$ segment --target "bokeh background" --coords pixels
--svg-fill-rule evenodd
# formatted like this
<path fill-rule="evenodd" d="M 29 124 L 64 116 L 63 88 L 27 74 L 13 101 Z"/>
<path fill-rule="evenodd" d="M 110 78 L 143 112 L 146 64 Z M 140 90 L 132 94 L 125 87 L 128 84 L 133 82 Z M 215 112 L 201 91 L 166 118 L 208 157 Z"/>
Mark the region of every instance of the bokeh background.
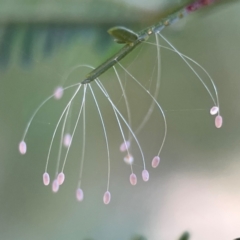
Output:
<path fill-rule="evenodd" d="M 68 159 L 65 172 L 66 181 L 57 194 L 53 194 L 50 187 L 43 187 L 42 180 L 50 139 L 58 118 L 71 92 L 70 90 L 61 101 L 51 101 L 39 113 L 32 125 L 26 139 L 28 150 L 27 155 L 21 156 L 18 151 L 18 145 L 27 122 L 38 105 L 60 84 L 66 85 L 82 81 L 89 69 L 79 68 L 71 73 L 66 83 L 63 78 L 77 64 L 88 64 L 96 66 L 120 48 L 105 31 L 110 27 L 123 24 L 137 31 L 155 21 L 158 14 L 183 2 L 179 1 L 152 1 L 62 1 L 15 1 L 0 1 L 0 61 L 1 65 L 0 114 L 0 239 L 38 240 L 43 239 L 127 240 L 141 235 L 150 240 L 162 240 L 177 239 L 184 230 L 191 232 L 191 240 L 212 239 L 225 240 L 240 237 L 240 164 L 239 160 L 240 128 L 240 92 L 239 75 L 240 49 L 239 18 L 240 4 L 236 2 L 212 7 L 193 14 L 178 24 L 164 30 L 163 35 L 180 51 L 202 64 L 212 76 L 218 88 L 222 115 L 225 122 L 220 130 L 214 127 L 214 118 L 208 113 L 213 104 L 206 91 L 184 62 L 176 54 L 161 49 L 161 87 L 158 99 L 165 111 L 168 124 L 168 134 L 166 143 L 161 154 L 161 162 L 159 168 L 153 170 L 150 166 L 151 158 L 156 154 L 163 135 L 163 122 L 156 108 L 151 118 L 138 137 L 144 151 L 151 179 L 145 184 L 140 177 L 142 165 L 139 151 L 135 143 L 132 149 L 135 160 L 134 170 L 138 177 L 138 184 L 134 187 L 129 184 L 130 167 L 123 162 L 124 155 L 118 151 L 122 138 L 111 108 L 99 90 L 95 87 L 95 92 L 102 110 L 110 141 L 111 169 L 110 190 L 113 198 L 108 206 L 103 205 L 102 196 L 106 190 L 107 174 L 107 163 L 106 146 L 100 121 L 90 93 L 87 97 L 86 152 L 82 186 L 86 199 L 81 203 L 76 201 L 75 196 L 81 156 L 82 128 L 80 122 Z M 151 79 L 156 80 L 156 47 L 145 44 L 121 62 L 143 83 L 148 86 Z M 144 116 L 151 102 L 148 96 L 118 67 L 119 73 L 125 84 L 130 103 L 134 130 Z M 126 114 L 120 88 L 112 69 L 100 78 L 121 111 Z M 50 159 L 49 172 L 53 178 L 56 164 L 59 136 L 58 134 Z M 72 113 L 72 119 L 76 118 L 80 96 Z"/>

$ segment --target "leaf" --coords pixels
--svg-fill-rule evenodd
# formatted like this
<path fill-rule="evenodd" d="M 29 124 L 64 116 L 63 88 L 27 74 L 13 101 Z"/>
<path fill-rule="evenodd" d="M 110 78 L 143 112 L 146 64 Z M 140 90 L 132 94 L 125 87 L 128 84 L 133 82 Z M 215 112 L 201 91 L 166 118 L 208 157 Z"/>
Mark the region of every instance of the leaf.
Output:
<path fill-rule="evenodd" d="M 189 240 L 190 238 L 190 234 L 188 232 L 184 232 L 179 239 L 180 240 Z"/>
<path fill-rule="evenodd" d="M 108 31 L 108 33 L 114 37 L 116 42 L 118 43 L 129 44 L 130 44 L 137 40 L 138 36 L 137 33 L 136 33 L 129 29 L 125 27 L 119 26 L 111 28 Z"/>

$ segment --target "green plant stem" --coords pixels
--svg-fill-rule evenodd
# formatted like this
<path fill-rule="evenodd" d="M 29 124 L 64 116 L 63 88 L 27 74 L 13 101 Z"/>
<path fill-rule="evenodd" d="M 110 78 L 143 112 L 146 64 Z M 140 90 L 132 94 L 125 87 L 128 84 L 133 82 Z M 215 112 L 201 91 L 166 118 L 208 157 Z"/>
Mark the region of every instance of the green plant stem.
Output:
<path fill-rule="evenodd" d="M 171 12 L 165 17 L 161 19 L 158 23 L 147 28 L 141 31 L 137 34 L 138 38 L 134 41 L 130 43 L 128 43 L 121 49 L 115 54 L 100 65 L 95 69 L 91 71 L 81 83 L 86 84 L 92 82 L 122 59 L 127 55 L 140 44 L 148 39 L 150 35 L 158 33 L 168 26 L 179 20 L 185 16 L 192 11 L 187 11 L 187 7 L 197 2 L 198 1 L 194 0 L 189 3 L 175 9 Z"/>

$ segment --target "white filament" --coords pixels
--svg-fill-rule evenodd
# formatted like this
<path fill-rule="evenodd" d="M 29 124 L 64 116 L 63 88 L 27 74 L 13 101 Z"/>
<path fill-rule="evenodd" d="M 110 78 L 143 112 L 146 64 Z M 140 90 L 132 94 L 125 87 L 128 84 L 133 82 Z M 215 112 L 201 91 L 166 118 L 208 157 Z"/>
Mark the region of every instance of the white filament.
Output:
<path fill-rule="evenodd" d="M 105 139 L 107 150 L 108 166 L 108 172 L 107 187 L 107 191 L 109 191 L 110 177 L 110 160 L 109 147 L 107 135 L 105 126 L 103 118 L 98 104 L 94 93 L 91 86 L 89 84 L 90 89 L 96 105 L 101 121 L 104 133 Z"/>
<path fill-rule="evenodd" d="M 54 94 L 53 94 L 47 98 L 39 105 L 30 118 L 30 119 L 25 129 L 22 140 L 24 140 L 28 131 L 29 128 L 35 116 L 38 112 L 45 104 L 46 103 L 54 97 Z M 74 84 L 64 88 L 62 89 L 65 90 L 78 86 L 78 87 L 82 84 L 76 83 L 78 84 Z"/>
<path fill-rule="evenodd" d="M 75 97 L 80 89 L 82 85 L 79 85 L 79 86 L 75 92 L 65 108 L 62 113 L 60 117 L 54 130 L 50 144 L 48 153 L 47 158 L 45 169 L 45 172 L 47 172 L 47 170 L 49 159 L 52 146 L 54 138 L 55 138 L 55 135 L 57 130 L 62 118 L 64 115 L 64 114 L 70 105 L 72 101 Z"/>
<path fill-rule="evenodd" d="M 81 160 L 80 169 L 79 176 L 78 185 L 78 189 L 80 189 L 82 191 L 80 187 L 81 187 L 82 179 L 83 170 L 85 158 L 85 152 L 86 136 L 86 129 L 85 118 L 86 120 L 85 111 L 85 104 L 84 102 L 83 109 L 83 134 L 82 141 L 83 139 L 82 146 L 82 151 Z"/>
<path fill-rule="evenodd" d="M 84 90 L 82 102 L 79 112 L 75 125 L 73 131 L 72 135 L 72 139 L 73 139 L 78 123 L 80 118 L 83 107 L 83 106 L 85 103 L 85 95 L 87 86 L 85 83 L 84 88 Z M 66 162 L 67 158 L 71 145 L 71 143 L 67 149 L 64 160 L 62 168 L 62 172 L 63 172 Z"/>
<path fill-rule="evenodd" d="M 155 91 L 153 95 L 153 98 L 156 99 L 159 93 L 160 86 L 161 82 L 161 62 L 160 51 L 159 40 L 156 34 L 155 34 L 157 50 L 157 77 Z M 152 113 L 154 108 L 155 103 L 156 102 L 152 101 L 148 111 L 141 123 L 135 132 L 135 134 L 138 134 L 142 129 L 148 121 L 151 116 Z M 136 77 L 135 79 L 137 80 Z M 146 89 L 145 86 L 144 88 Z M 148 91 L 147 89 L 146 91 Z"/>
<path fill-rule="evenodd" d="M 123 116 L 114 104 L 107 93 L 105 89 L 99 80 L 96 80 L 96 82 L 99 87 L 104 94 L 107 98 L 112 106 L 114 112 L 120 128 L 122 134 L 124 139 L 124 141 L 126 141 L 124 135 L 120 126 L 121 126 L 118 116 L 119 115 L 131 133 L 136 142 L 138 146 L 142 157 L 143 162 L 143 166 L 144 170 L 146 168 L 145 164 L 145 160 L 143 152 L 140 144 L 136 136 L 127 122 Z"/>
<path fill-rule="evenodd" d="M 180 53 L 168 40 L 159 33 L 159 36 L 167 42 L 172 48 L 183 60 L 186 63 L 196 76 L 201 82 L 209 94 L 213 101 L 213 103 L 219 107 L 219 101 L 218 96 L 217 89 L 212 79 L 205 69 L 199 64 L 193 60 L 186 56 Z M 187 62 L 185 58 L 189 59 L 190 60 L 200 67 L 208 76 L 211 82 L 215 92 L 216 96 L 216 102 L 212 94 L 207 86 L 200 76 L 197 73 L 193 67 Z"/>
<path fill-rule="evenodd" d="M 56 177 L 57 175 L 59 170 L 59 166 L 61 158 L 62 147 L 63 137 L 65 129 L 66 123 L 68 116 L 71 105 L 72 104 L 70 104 L 67 109 L 63 123 L 61 134 L 59 148 L 57 161 L 56 170 Z M 59 185 L 61 185 L 60 183 Z"/>
<path fill-rule="evenodd" d="M 162 108 L 155 98 L 154 97 L 134 76 L 125 68 L 118 62 L 118 63 L 132 79 L 145 91 L 147 92 L 147 93 L 152 99 L 158 107 L 162 115 L 164 122 L 164 136 L 162 142 L 162 143 L 159 150 L 158 155 L 160 155 L 160 154 L 165 142 L 167 134 L 167 125 L 166 118 L 164 112 Z"/>
<path fill-rule="evenodd" d="M 113 66 L 113 68 L 117 77 L 118 81 L 122 91 L 123 96 L 125 101 L 124 101 L 126 106 L 128 121 L 130 128 L 132 124 L 131 123 L 131 113 L 128 100 L 127 97 L 126 92 L 124 88 L 119 75 L 117 71 L 115 66 Z M 122 145 L 126 144 L 125 145 L 125 149 L 129 149 L 130 145 L 130 140 L 131 138 L 130 131 L 128 131 L 128 137 L 129 141 L 125 142 L 125 140 Z M 121 147 L 120 150 L 121 152 Z M 123 147 L 122 149 L 124 149 Z"/>

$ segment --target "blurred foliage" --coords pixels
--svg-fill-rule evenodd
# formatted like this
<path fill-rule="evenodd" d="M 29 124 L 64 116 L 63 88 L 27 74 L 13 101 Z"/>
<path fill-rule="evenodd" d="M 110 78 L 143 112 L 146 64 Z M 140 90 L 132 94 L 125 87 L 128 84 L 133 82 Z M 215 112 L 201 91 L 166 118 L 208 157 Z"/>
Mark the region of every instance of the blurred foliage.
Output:
<path fill-rule="evenodd" d="M 190 240 L 190 234 L 188 232 L 184 232 L 180 237 L 178 240 Z M 130 239 L 131 240 L 149 240 L 151 239 L 144 238 L 146 237 L 139 235 L 137 235 Z M 92 239 L 83 239 L 86 240 L 94 240 Z M 237 238 L 236 240 L 238 240 Z"/>
<path fill-rule="evenodd" d="M 14 43 L 21 42 L 20 49 L 21 54 L 20 59 L 21 66 L 28 66 L 32 64 L 33 54 L 39 43 L 45 57 L 51 56 L 54 51 L 60 46 L 70 44 L 83 36 L 88 36 L 98 32 L 95 44 L 96 50 L 100 49 L 105 50 L 111 46 L 112 40 L 107 34 L 107 30 L 114 25 L 121 25 L 134 26 L 140 28 L 140 24 L 150 24 L 178 8 L 192 1 L 193 0 L 175 1 L 166 3 L 162 1 L 163 8 L 155 13 L 152 12 L 129 8 L 123 4 L 105 0 L 97 1 L 70 1 L 67 3 L 64 1 L 59 2 L 53 1 L 33 1 L 30 5 L 28 1 L 5 1 L 1 3 L 0 14 L 0 68 L 6 68 L 11 60 Z M 227 1 L 221 0 L 219 5 L 235 1 L 236 0 Z M 40 37 L 41 41 L 37 41 Z"/>
<path fill-rule="evenodd" d="M 189 240 L 190 238 L 190 234 L 188 232 L 184 232 L 179 239 L 180 240 Z"/>
<path fill-rule="evenodd" d="M 154 0 L 154 9 L 147 9 L 148 4 L 146 1 L 142 8 L 140 6 L 143 2 L 139 1 L 136 5 L 130 5 L 132 1 L 106 0 L 92 0 L 86 1 L 82 0 L 58 1 L 53 0 L 47 1 L 36 0 L 32 1 L 20 0 L 13 0 L 9 1 L 0 1 L 1 6 L 0 11 L 0 24 L 12 23 L 17 24 L 28 23 L 65 24 L 95 24 L 100 25 L 112 23 L 138 24 L 142 22 L 146 22 L 155 20 L 160 17 L 164 12 L 170 8 L 175 8 L 180 5 L 183 5 L 194 0 L 176 0 L 170 1 L 164 0 L 158 1 Z"/>
<path fill-rule="evenodd" d="M 5 1 L 1 3 L 0 14 L 0 67 L 5 68 L 7 67 L 14 52 L 14 45 L 16 42 L 21 43 L 18 51 L 21 52 L 20 59 L 21 66 L 29 66 L 32 62 L 34 52 L 36 48 L 40 48 L 44 57 L 51 56 L 54 51 L 61 45 L 68 45 L 80 38 L 86 38 L 95 35 L 96 37 L 95 46 L 96 50 L 100 49 L 104 51 L 111 46 L 112 40 L 107 34 L 107 30 L 112 26 L 121 24 L 129 26 L 138 26 L 142 23 L 153 22 L 154 19 L 159 19 L 161 15 L 165 13 L 165 9 L 169 9 L 169 3 L 159 12 L 155 14 L 151 11 L 146 11 L 139 9 L 132 9 L 121 3 L 101 0 L 102 1 L 70 1 L 66 3 L 65 1 L 57 2 L 59 1 L 33 1 L 30 5 L 28 1 Z"/>

